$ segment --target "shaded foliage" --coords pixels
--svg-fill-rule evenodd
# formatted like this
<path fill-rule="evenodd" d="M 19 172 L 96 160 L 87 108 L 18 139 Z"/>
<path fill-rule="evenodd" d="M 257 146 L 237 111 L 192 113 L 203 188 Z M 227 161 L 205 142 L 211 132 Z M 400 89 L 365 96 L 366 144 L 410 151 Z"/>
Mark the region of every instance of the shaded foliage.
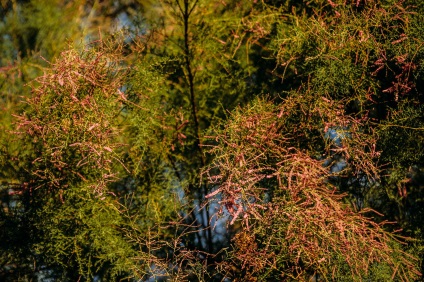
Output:
<path fill-rule="evenodd" d="M 0 276 L 9 281 L 51 278 L 59 280 L 139 280 L 205 281 L 346 280 L 391 280 L 410 281 L 420 278 L 419 268 L 422 258 L 423 106 L 422 63 L 423 59 L 422 4 L 417 1 L 344 1 L 340 0 L 288 1 L 189 0 L 133 1 L 13 1 L 1 1 L 0 82 L 2 115 L 0 119 L 1 235 Z M 125 31 L 108 35 L 119 28 Z"/>

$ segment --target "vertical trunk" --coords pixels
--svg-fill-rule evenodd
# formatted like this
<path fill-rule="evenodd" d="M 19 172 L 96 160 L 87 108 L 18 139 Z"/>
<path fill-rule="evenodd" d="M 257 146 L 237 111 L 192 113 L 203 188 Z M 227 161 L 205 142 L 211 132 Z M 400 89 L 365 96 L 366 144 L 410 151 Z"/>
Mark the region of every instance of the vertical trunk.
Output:
<path fill-rule="evenodd" d="M 189 0 L 184 0 L 184 4 L 183 8 L 177 0 L 177 3 L 183 16 L 184 30 L 184 48 L 185 66 L 187 74 L 187 79 L 189 90 L 189 97 L 194 129 L 195 133 L 195 146 L 198 153 L 199 158 L 201 167 L 205 167 L 205 157 L 201 146 L 200 131 L 196 101 L 196 98 L 194 86 L 194 76 L 192 68 L 191 55 L 190 45 L 189 30 L 189 22 L 190 16 L 195 8 L 199 0 L 195 0 L 191 7 L 190 6 Z M 206 206 L 204 211 L 206 219 L 206 222 L 202 222 L 202 229 L 206 228 L 207 232 L 207 245 L 205 249 L 209 252 L 212 250 L 212 234 L 211 230 L 208 225 L 210 222 L 210 218 L 209 211 Z M 208 193 L 207 184 L 204 182 L 200 184 L 201 186 L 201 194 L 199 198 L 199 203 L 203 200 L 204 196 Z"/>

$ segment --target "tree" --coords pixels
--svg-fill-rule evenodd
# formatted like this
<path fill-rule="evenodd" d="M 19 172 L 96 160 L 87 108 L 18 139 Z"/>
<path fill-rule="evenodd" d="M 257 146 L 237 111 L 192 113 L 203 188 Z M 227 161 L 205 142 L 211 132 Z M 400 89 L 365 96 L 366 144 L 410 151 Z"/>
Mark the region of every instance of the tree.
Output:
<path fill-rule="evenodd" d="M 9 113 L 2 116 L 1 152 L 2 208 L 2 276 L 30 280 L 43 275 L 65 280 L 116 279 L 147 279 L 150 275 L 177 281 L 266 280 L 303 280 L 312 276 L 327 280 L 396 279 L 410 281 L 419 277 L 415 256 L 422 256 L 422 243 L 411 238 L 422 239 L 422 211 L 418 203 L 422 197 L 422 133 L 422 39 L 420 7 L 413 1 L 266 1 L 165 0 L 157 1 L 70 2 L 4 2 L 2 11 L 5 24 L 0 27 L 6 38 L 0 48 L 9 59 L 2 62 L 2 98 Z M 114 24 L 126 28 L 124 32 L 111 34 Z M 66 13 L 70 20 L 63 26 L 57 25 Z M 18 95 L 24 96 L 25 104 L 17 108 Z M 361 254 L 368 251 L 367 261 Z"/>
<path fill-rule="evenodd" d="M 285 267 L 292 276 L 292 269 L 300 268 L 299 275 L 309 267 L 323 275 L 331 272 L 321 265 L 312 267 L 311 254 L 302 257 L 300 252 L 287 266 L 275 266 L 276 261 L 285 261 L 289 252 L 274 256 L 272 246 L 279 250 L 284 249 L 282 241 L 291 233 L 283 233 L 276 242 L 268 238 L 269 234 L 281 230 L 290 229 L 271 215 L 279 204 L 290 202 L 285 193 L 282 201 L 280 194 L 274 195 L 277 186 L 285 192 L 287 183 L 268 180 L 284 172 L 285 164 L 298 169 L 294 160 L 298 159 L 307 164 L 303 175 L 309 175 L 313 159 L 330 171 L 320 173 L 325 180 L 323 185 L 335 184 L 339 192 L 348 192 L 353 210 L 363 211 L 371 207 L 383 212 L 387 218 L 398 220 L 405 229 L 402 234 L 417 236 L 423 227 L 418 218 L 422 213 L 413 199 L 422 198 L 418 182 L 422 160 L 419 151 L 422 128 L 416 117 L 421 116 L 422 93 L 419 81 L 422 37 L 414 26 L 420 19 L 412 3 L 407 4 L 390 2 L 379 3 L 359 1 L 348 5 L 335 1 L 317 1 L 309 4 L 303 3 L 291 11 L 291 3 L 271 3 L 287 20 L 278 21 L 275 33 L 265 37 L 267 45 L 275 53 L 276 65 L 271 73 L 280 76 L 291 91 L 284 93 L 281 109 L 274 110 L 258 102 L 242 112 L 255 112 L 245 117 L 239 111 L 217 138 L 220 142 L 212 151 L 218 153 L 216 168 L 211 178 L 218 177 L 224 184 L 214 193 L 223 192 L 221 202 L 228 203 L 235 222 L 237 216 L 245 214 L 246 222 L 253 226 L 247 237 L 241 236 L 236 239 L 234 258 L 246 270 L 241 275 L 264 278 L 275 275 L 270 269 L 275 269 L 277 275 L 287 275 Z M 273 125 L 280 130 L 274 138 L 286 146 L 305 155 L 298 156 L 296 152 L 285 151 L 268 139 L 272 134 Z M 242 256 L 248 252 L 245 246 L 250 244 L 261 250 L 250 256 Z M 261 200 L 273 207 L 260 213 L 256 205 L 267 207 Z M 275 120 L 275 126 L 272 122 L 272 114 L 284 117 L 285 121 Z M 307 231 L 310 225 L 301 220 L 301 230 Z M 384 273 L 376 270 L 370 273 L 382 279 Z M 356 272 L 351 279 L 361 279 L 365 274 Z M 249 211 L 255 216 L 254 224 L 249 221 Z M 402 221 L 401 217 L 413 219 L 415 223 Z M 285 181 L 294 181 L 286 171 Z M 262 265 L 269 265 L 266 271 L 260 272 Z M 265 153 L 261 155 L 260 150 L 271 153 L 271 158 Z M 377 221 L 382 220 L 380 216 L 372 215 Z M 416 197 L 407 196 L 410 190 Z M 390 231 L 399 228 L 386 226 Z M 319 243 L 324 236 L 317 235 Z M 252 124 L 242 121 L 252 119 Z M 287 214 L 296 214 L 295 209 Z M 269 26 L 267 21 L 261 26 Z M 325 115 L 315 113 L 325 111 Z M 277 98 L 274 103 L 282 102 Z M 403 121 L 410 125 L 401 125 Z"/>
<path fill-rule="evenodd" d="M 224 128 L 217 131 L 216 143 L 211 152 L 217 156 L 214 164 L 209 170 L 209 178 L 220 186 L 207 197 L 220 193 L 221 213 L 225 210 L 231 214 L 233 223 L 240 219 L 244 229 L 234 237 L 234 250 L 230 252 L 229 261 L 221 263 L 225 274 L 239 281 L 247 280 L 308 279 L 311 274 L 317 273 L 322 279 L 329 280 L 394 279 L 406 281 L 416 278 L 419 273 L 414 267 L 414 258 L 402 251 L 403 238 L 387 232 L 384 227 L 388 222 L 376 223 L 365 215 L 374 211 L 365 208 L 359 213 L 342 200 L 348 195 L 342 193 L 331 181 L 350 171 L 360 175 L 365 171 L 369 177 L 375 179 L 377 171 L 374 161 L 379 154 L 373 147 L 373 136 L 362 132 L 363 122 L 339 112 L 343 105 L 324 99 L 317 101 L 312 93 L 297 94 L 276 105 L 261 99 L 255 102 L 249 107 L 235 112 Z M 328 132 L 338 126 L 337 138 L 331 138 Z M 317 144 L 324 154 L 316 155 Z M 335 153 L 343 160 L 335 159 Z M 308 148 L 313 141 L 314 147 Z M 336 165 L 341 169 L 335 170 Z"/>

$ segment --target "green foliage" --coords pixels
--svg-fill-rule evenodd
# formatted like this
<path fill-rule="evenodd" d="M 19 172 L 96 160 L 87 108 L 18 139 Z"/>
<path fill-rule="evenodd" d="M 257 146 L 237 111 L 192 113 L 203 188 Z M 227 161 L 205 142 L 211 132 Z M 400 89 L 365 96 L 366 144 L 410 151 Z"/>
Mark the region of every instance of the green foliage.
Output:
<path fill-rule="evenodd" d="M 9 281 L 32 280 L 43 276 L 65 281 L 90 280 L 96 277 L 106 281 L 140 279 L 154 276 L 175 281 L 220 281 L 228 277 L 235 281 L 308 280 L 318 276 L 323 280 L 411 281 L 419 278 L 417 256 L 422 258 L 423 142 L 423 5 L 418 1 L 352 1 L 332 0 L 297 1 L 181 0 L 139 1 L 12 1 L 1 1 L 0 46 L 0 177 L 2 182 L 0 186 L 0 277 Z M 121 27 L 128 31 L 110 35 L 106 34 Z"/>
<path fill-rule="evenodd" d="M 154 212 L 169 213 L 157 206 L 140 201 L 138 212 L 144 209 L 144 218 L 138 214 L 137 220 L 119 201 L 127 204 L 125 194 L 118 199 L 112 189 L 117 188 L 117 180 L 133 175 L 123 162 L 129 145 L 124 143 L 131 139 L 125 130 L 134 120 L 127 118 L 130 113 L 124 105 L 138 105 L 129 101 L 121 90 L 126 82 L 127 69 L 123 64 L 121 43 L 105 40 L 79 51 L 72 49 L 61 54 L 61 58 L 54 62 L 44 75 L 33 82 L 33 95 L 27 99 L 27 110 L 17 118 L 15 142 L 21 146 L 19 153 L 15 158 L 16 172 L 23 171 L 19 177 L 23 184 L 5 188 L 4 193 L 15 193 L 23 196 L 16 199 L 17 211 L 4 214 L 5 222 L 18 216 L 25 224 L 25 230 L 15 230 L 17 236 L 22 232 L 28 232 L 29 239 L 19 249 L 22 253 L 26 249 L 33 250 L 28 254 L 34 258 L 38 271 L 47 265 L 53 276 L 60 276 L 64 279 L 90 279 L 96 275 L 109 279 L 128 276 L 142 277 L 147 271 L 152 259 L 144 252 L 148 251 L 144 238 L 151 236 L 145 233 L 152 222 L 157 223 L 163 221 L 162 217 L 152 217 Z M 13 257 L 3 262 L 7 265 L 19 259 L 26 259 L 24 254 L 23 258 Z M 158 197 L 158 203 L 169 200 Z M 146 82 L 146 89 L 153 86 Z M 9 239 L 8 243 L 20 243 Z M 155 203 L 153 196 L 150 201 Z M 120 112 L 127 111 L 126 115 Z"/>
<path fill-rule="evenodd" d="M 181 132 L 188 122 L 180 111 L 169 108 L 168 102 L 164 96 L 165 90 L 163 86 L 164 80 L 160 74 L 162 61 L 150 66 L 147 60 L 140 58 L 128 75 L 127 87 L 125 91 L 126 99 L 123 113 L 126 124 L 125 131 L 126 138 L 122 141 L 128 143 L 125 152 L 125 164 L 129 171 L 127 176 L 133 183 L 123 188 L 129 195 L 127 200 L 128 206 L 133 214 L 138 216 L 142 214 L 146 216 L 142 220 L 144 228 L 151 227 L 160 222 L 165 223 L 171 219 L 180 203 L 176 195 L 178 189 L 183 189 L 185 185 L 174 171 L 176 163 L 171 157 L 177 146 L 181 146 L 186 136 Z"/>
<path fill-rule="evenodd" d="M 147 256 L 142 258 L 143 251 L 136 252 L 125 233 L 126 224 L 123 215 L 125 211 L 121 205 L 112 196 L 94 195 L 90 186 L 86 184 L 81 187 L 71 187 L 59 194 L 49 196 L 39 197 L 43 201 L 37 201 L 38 208 L 34 217 L 35 223 L 37 241 L 33 246 L 36 256 L 40 256 L 40 263 L 52 266 L 55 271 L 54 275 L 76 279 L 90 280 L 94 275 L 99 275 L 105 279 L 112 280 L 128 275 L 130 270 L 141 266 L 136 264 L 145 259 L 147 262 Z M 137 255 L 139 262 L 134 260 Z"/>

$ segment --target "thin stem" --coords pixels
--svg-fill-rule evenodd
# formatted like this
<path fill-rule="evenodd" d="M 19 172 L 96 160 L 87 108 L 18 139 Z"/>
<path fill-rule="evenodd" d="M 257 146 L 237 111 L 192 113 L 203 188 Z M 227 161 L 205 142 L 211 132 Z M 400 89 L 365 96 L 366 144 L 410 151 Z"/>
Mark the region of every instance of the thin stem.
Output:
<path fill-rule="evenodd" d="M 198 2 L 198 0 L 195 1 L 191 8 L 189 6 L 189 0 L 184 0 L 184 5 L 183 10 L 178 2 L 179 7 L 182 12 L 184 27 L 184 46 L 185 68 L 186 66 L 188 84 L 189 88 L 190 102 L 193 119 L 195 134 L 195 146 L 200 158 L 201 167 L 204 167 L 206 163 L 201 144 L 200 133 L 200 128 L 197 111 L 195 90 L 194 87 L 194 77 L 191 62 L 190 40 L 189 33 L 189 20 L 190 16 Z M 207 233 L 207 237 L 208 243 L 207 250 L 210 252 L 212 245 L 212 232 L 209 226 Z M 204 182 L 201 184 L 203 197 L 207 194 L 207 183 Z M 207 227 L 210 221 L 209 211 L 206 207 L 206 218 L 207 222 L 202 224 L 205 227 Z"/>
<path fill-rule="evenodd" d="M 199 124 L 197 112 L 196 100 L 194 88 L 194 77 L 191 64 L 190 57 L 190 52 L 189 23 L 189 19 L 190 15 L 189 8 L 189 0 L 184 0 L 184 8 L 183 12 L 184 26 L 184 51 L 185 63 L 187 72 L 187 76 L 189 88 L 190 100 L 191 108 L 193 119 L 196 138 L 195 146 L 199 152 L 202 168 L 205 164 L 205 162 L 200 140 Z"/>

